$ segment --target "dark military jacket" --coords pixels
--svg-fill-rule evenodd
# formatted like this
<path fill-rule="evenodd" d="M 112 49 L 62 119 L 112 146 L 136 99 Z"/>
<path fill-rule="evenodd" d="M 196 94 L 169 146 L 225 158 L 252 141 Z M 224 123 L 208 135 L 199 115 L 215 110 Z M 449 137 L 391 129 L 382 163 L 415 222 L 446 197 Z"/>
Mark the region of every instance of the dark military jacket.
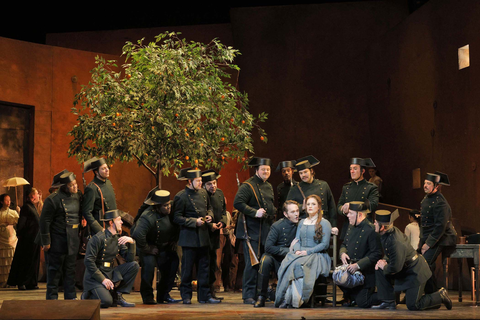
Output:
<path fill-rule="evenodd" d="M 243 183 L 238 190 L 233 203 L 234 208 L 241 212 L 246 221 L 248 236 L 251 240 L 256 241 L 261 240 L 261 243 L 264 244 L 270 229 L 271 224 L 275 217 L 274 196 L 273 189 L 270 183 L 266 181 L 265 182 L 256 175 L 254 175 Z M 240 239 L 246 239 L 245 230 L 243 219 L 239 218 L 236 227 L 236 237 Z M 257 211 L 260 207 L 266 210 L 266 214 L 261 218 L 256 218 L 255 216 Z M 255 194 L 251 187 L 246 182 L 250 183 L 255 190 Z"/>
<path fill-rule="evenodd" d="M 298 182 L 293 179 L 292 180 L 289 184 L 285 184 L 285 180 L 277 186 L 277 199 L 278 203 L 277 212 L 277 220 L 283 218 L 283 205 L 286 200 L 291 187 L 298 183 Z"/>
<path fill-rule="evenodd" d="M 347 183 L 343 186 L 341 195 L 337 206 L 337 210 L 338 214 L 343 215 L 341 208 L 344 204 L 354 201 L 365 201 L 368 199 L 370 203 L 370 208 L 371 212 L 368 217 L 370 220 L 378 205 L 379 201 L 379 196 L 378 189 L 377 185 L 369 182 L 365 179 L 358 182 L 351 181 Z"/>
<path fill-rule="evenodd" d="M 340 248 L 339 255 L 346 253 L 350 258 L 351 263 L 357 263 L 359 266 L 362 273 L 365 277 L 364 286 L 368 288 L 375 286 L 375 266 L 378 260 L 382 258 L 383 254 L 379 235 L 375 231 L 374 225 L 365 218 L 361 223 L 356 226 L 349 225 L 345 238 Z"/>
<path fill-rule="evenodd" d="M 381 236 L 381 241 L 385 256 L 384 258 L 388 263 L 383 270 L 384 276 L 395 278 L 395 291 L 403 291 L 415 286 L 419 286 L 427 281 L 431 277 L 432 273 L 424 257 L 416 252 L 412 247 L 407 237 L 398 228 L 394 227 Z"/>
<path fill-rule="evenodd" d="M 456 240 L 457 234 L 451 222 L 452 216 L 451 209 L 447 201 L 441 192 L 437 192 L 434 194 L 426 195 L 421 203 L 420 241 L 419 246 L 420 248 L 425 242 L 431 248 L 437 245 L 448 246 L 452 246 L 456 244 Z"/>
<path fill-rule="evenodd" d="M 110 180 L 103 181 L 95 177 L 86 188 L 84 194 L 82 202 L 82 215 L 86 220 L 90 228 L 91 235 L 103 230 L 103 223 L 100 219 L 106 211 L 117 209 L 116 200 L 114 190 Z M 102 212 L 102 198 L 99 189 L 100 188 L 104 201 L 104 212 Z"/>
<path fill-rule="evenodd" d="M 334 198 L 328 183 L 322 180 L 314 179 L 312 183 L 308 183 L 301 181 L 296 185 L 291 188 L 287 196 L 287 200 L 295 200 L 300 204 L 299 208 L 301 212 L 301 218 L 306 217 L 306 211 L 302 208 L 304 199 L 305 198 L 312 194 L 318 195 L 321 199 L 322 203 L 323 217 L 329 221 L 333 227 L 337 227 L 337 211 Z M 300 187 L 303 192 L 304 196 L 300 190 Z"/>
<path fill-rule="evenodd" d="M 222 222 L 223 225 L 222 228 L 226 226 L 227 222 L 226 207 L 225 197 L 223 191 L 217 188 L 215 193 L 213 195 L 207 191 L 208 196 L 209 196 L 213 214 L 213 223 Z M 215 230 L 210 229 L 210 235 L 211 249 L 218 249 L 220 246 L 220 229 Z"/>
<path fill-rule="evenodd" d="M 185 189 L 177 193 L 174 198 L 172 208 L 174 222 L 180 226 L 180 229 L 178 245 L 184 247 L 203 247 L 210 246 L 209 227 L 207 223 L 205 223 L 201 226 L 197 227 L 196 222 L 198 218 L 207 216 L 208 215 L 213 217 L 210 201 L 206 189 L 195 190 L 185 187 Z"/>
<path fill-rule="evenodd" d="M 50 245 L 49 251 L 57 253 L 72 255 L 78 253 L 80 241 L 79 235 L 80 217 L 80 211 L 81 193 L 71 194 L 63 191 L 60 189 L 51 194 L 45 199 L 40 219 L 41 245 Z"/>
<path fill-rule="evenodd" d="M 119 234 L 112 235 L 112 234 L 107 228 L 105 231 L 101 231 L 92 236 L 88 242 L 84 261 L 85 267 L 84 282 L 83 280 L 84 291 L 89 291 L 100 287 L 104 288 L 102 281 L 106 278 L 110 279 L 114 283 L 122 280 L 121 274 L 114 269 L 114 260 L 119 253 L 124 258 L 126 262 L 130 262 L 134 261 L 136 252 L 136 247 L 135 243 L 131 244 L 121 245 L 118 244 Z"/>
<path fill-rule="evenodd" d="M 178 240 L 178 236 L 179 230 L 178 225 L 174 224 L 172 216 L 168 214 L 163 214 L 156 211 L 154 206 L 149 206 L 141 215 L 139 219 L 136 223 L 133 232 L 131 229 L 131 235 L 133 239 L 135 239 L 137 247 L 140 251 L 147 254 L 151 253 L 153 248 L 164 249 L 169 245 L 170 245 Z"/>
<path fill-rule="evenodd" d="M 274 223 L 271 227 L 265 243 L 265 253 L 272 255 L 276 259 L 280 261 L 283 260 L 289 251 L 289 248 L 296 235 L 297 227 L 297 223 L 292 222 L 286 218 L 282 218 Z"/>

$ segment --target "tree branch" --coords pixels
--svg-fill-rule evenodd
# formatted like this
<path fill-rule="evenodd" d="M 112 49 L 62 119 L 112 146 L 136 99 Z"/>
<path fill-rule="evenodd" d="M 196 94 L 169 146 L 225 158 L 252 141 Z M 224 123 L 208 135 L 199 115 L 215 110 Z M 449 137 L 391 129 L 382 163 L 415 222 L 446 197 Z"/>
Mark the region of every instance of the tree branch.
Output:
<path fill-rule="evenodd" d="M 157 178 L 157 176 L 155 172 L 145 163 L 136 155 L 133 156 L 148 170 L 149 170 L 152 175 L 154 175 L 155 178 Z"/>

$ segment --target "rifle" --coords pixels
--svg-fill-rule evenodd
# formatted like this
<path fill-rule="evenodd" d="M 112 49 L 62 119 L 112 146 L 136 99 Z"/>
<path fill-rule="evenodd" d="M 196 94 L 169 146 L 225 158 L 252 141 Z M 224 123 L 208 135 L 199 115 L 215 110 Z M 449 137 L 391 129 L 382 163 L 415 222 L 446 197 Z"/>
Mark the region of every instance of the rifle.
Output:
<path fill-rule="evenodd" d="M 250 260 L 251 262 L 251 266 L 255 266 L 255 265 L 259 264 L 259 260 L 256 254 L 251 245 L 249 236 L 248 235 L 247 227 L 246 223 L 246 219 L 244 216 L 244 214 L 239 211 L 239 216 L 237 220 L 237 224 L 242 218 L 243 222 L 245 235 L 245 240 L 248 248 Z M 236 173 L 237 186 L 240 187 L 241 184 L 238 177 L 238 173 Z"/>

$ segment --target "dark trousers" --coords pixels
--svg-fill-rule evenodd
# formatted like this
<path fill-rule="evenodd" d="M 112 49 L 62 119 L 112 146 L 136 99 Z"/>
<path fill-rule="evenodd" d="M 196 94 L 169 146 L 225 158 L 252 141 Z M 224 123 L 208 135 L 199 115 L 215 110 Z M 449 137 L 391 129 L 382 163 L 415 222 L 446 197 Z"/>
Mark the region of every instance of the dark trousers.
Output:
<path fill-rule="evenodd" d="M 235 283 L 236 272 L 238 261 L 238 259 L 234 252 L 234 248 L 231 243 L 228 235 L 220 234 L 220 248 L 216 251 L 217 259 L 216 282 L 214 283 L 215 287 L 220 287 L 221 282 L 226 290 L 234 289 Z"/>
<path fill-rule="evenodd" d="M 270 254 L 264 253 L 261 258 L 258 276 L 257 291 L 260 296 L 266 297 L 268 293 L 268 289 L 270 277 L 272 270 L 276 275 L 278 272 L 278 270 L 281 264 L 282 260 L 278 260 Z"/>
<path fill-rule="evenodd" d="M 442 300 L 439 292 L 435 292 L 431 294 L 425 294 L 425 283 L 421 284 L 422 285 L 413 286 L 405 291 L 406 305 L 409 310 L 423 310 L 440 307 L 442 303 Z M 378 299 L 382 301 L 395 301 L 394 279 L 384 275 L 383 270 L 376 270 L 376 282 L 378 295 Z"/>
<path fill-rule="evenodd" d="M 242 297 L 245 301 L 245 299 L 251 298 L 255 299 L 256 297 L 257 277 L 259 268 L 259 264 L 252 267 L 247 242 L 243 239 L 243 248 L 245 265 L 243 273 Z M 250 242 L 253 249 L 257 257 L 261 256 L 263 252 L 263 247 L 260 248 L 260 253 L 258 252 L 259 246 L 258 241 L 251 241 Z"/>
<path fill-rule="evenodd" d="M 436 245 L 431 248 L 424 253 L 423 255 L 429 266 L 432 273 L 432 275 L 425 285 L 425 293 L 433 293 L 439 290 L 436 279 L 435 273 L 436 265 L 436 261 L 438 257 L 442 252 L 444 249 L 444 247 L 440 245 Z"/>
<path fill-rule="evenodd" d="M 181 278 L 180 292 L 183 300 L 188 299 L 192 300 L 192 285 L 194 266 L 196 266 L 197 286 L 197 299 L 200 301 L 207 301 L 211 296 L 209 281 L 210 266 L 209 265 L 210 259 L 209 255 L 210 251 L 209 247 L 182 247 L 182 255 Z"/>
<path fill-rule="evenodd" d="M 367 288 L 364 286 L 359 286 L 352 288 L 347 288 L 339 286 L 343 292 L 346 299 L 350 299 L 351 301 L 355 301 L 359 308 L 369 308 L 373 305 L 377 305 L 381 303 L 377 296 L 377 294 L 375 291 L 375 287 Z"/>
<path fill-rule="evenodd" d="M 58 290 L 61 279 L 62 280 L 64 291 L 64 300 L 76 299 L 75 279 L 76 259 L 76 254 L 71 255 L 49 251 L 46 251 L 45 257 L 47 268 L 47 281 L 46 300 L 58 300 Z"/>
<path fill-rule="evenodd" d="M 212 249 L 209 254 L 210 258 L 210 262 L 209 263 L 210 267 L 209 278 L 209 285 L 212 286 L 213 286 L 216 281 L 216 273 L 218 269 L 217 264 L 217 251 L 216 249 Z"/>
<path fill-rule="evenodd" d="M 176 274 L 179 264 L 179 259 L 176 251 L 168 250 L 164 250 L 155 255 L 140 254 L 141 267 L 141 280 L 140 291 L 143 301 L 154 299 L 153 284 L 155 269 L 156 266 L 159 271 L 160 275 L 157 286 L 157 296 L 156 298 L 157 302 L 163 302 L 168 296 L 175 283 Z"/>
<path fill-rule="evenodd" d="M 139 264 L 134 261 L 132 262 L 127 262 L 117 266 L 114 271 L 118 271 L 123 279 L 119 283 L 115 283 L 115 291 L 122 293 L 130 293 L 132 289 L 135 279 L 139 269 Z M 101 300 L 101 308 L 107 308 L 113 305 L 113 298 L 111 292 L 104 287 L 98 287 L 93 289 L 86 293 L 87 299 L 97 299 Z"/>

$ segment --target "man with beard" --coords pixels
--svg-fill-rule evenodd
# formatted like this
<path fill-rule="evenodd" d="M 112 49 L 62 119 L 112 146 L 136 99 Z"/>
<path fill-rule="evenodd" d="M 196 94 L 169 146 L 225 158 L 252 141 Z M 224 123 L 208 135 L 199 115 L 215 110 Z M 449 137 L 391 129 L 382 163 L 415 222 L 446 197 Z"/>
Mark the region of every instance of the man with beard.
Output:
<path fill-rule="evenodd" d="M 443 252 L 447 255 L 455 248 L 457 234 L 451 221 L 452 217 L 452 211 L 445 197 L 441 192 L 442 185 L 449 186 L 449 180 L 447 174 L 436 171 L 434 174 L 427 172 L 424 182 L 424 190 L 426 194 L 421 203 L 421 217 L 419 251 L 424 257 L 429 265 L 432 272 L 432 275 L 425 285 L 425 293 L 432 293 L 438 291 L 435 275 L 435 271 L 436 261 L 439 255 Z"/>
<path fill-rule="evenodd" d="M 344 306 L 352 306 L 356 303 L 361 308 L 369 308 L 373 305 L 379 304 L 375 290 L 375 266 L 378 260 L 382 258 L 382 249 L 379 236 L 375 231 L 374 225 L 366 218 L 369 212 L 369 207 L 368 203 L 357 201 L 349 202 L 349 209 L 347 215 L 349 224 L 345 239 L 341 245 L 339 253 L 342 264 L 348 265 L 347 270 L 352 274 L 359 270 L 364 275 L 365 279 L 363 284 L 352 288 L 340 287 L 344 294 Z"/>
<path fill-rule="evenodd" d="M 282 209 L 284 216 L 285 217 L 273 223 L 265 243 L 265 251 L 260 261 L 257 289 L 259 291 L 257 300 L 254 306 L 255 308 L 264 307 L 269 283 L 270 275 L 272 271 L 277 274 L 282 261 L 289 251 L 289 248 L 296 235 L 298 220 L 299 222 L 299 204 L 292 200 L 286 200 Z"/>
<path fill-rule="evenodd" d="M 176 250 L 176 242 L 178 238 L 178 226 L 174 224 L 170 213 L 171 209 L 170 192 L 163 190 L 156 190 L 144 203 L 149 206 L 141 215 L 135 225 L 135 227 L 131 234 L 133 239 L 136 241 L 141 263 L 141 282 L 140 291 L 142 298 L 144 304 L 171 303 L 176 303 L 182 300 L 175 300 L 170 296 L 170 292 L 174 284 L 176 274 L 179 264 L 179 259 Z M 157 267 L 160 273 L 160 277 L 157 287 L 157 296 L 155 301 L 152 284 L 154 277 L 155 267 Z"/>
<path fill-rule="evenodd" d="M 129 303 L 124 299 L 122 294 L 131 292 L 139 267 L 138 263 L 135 261 L 136 245 L 134 240 L 128 236 L 121 236 L 123 223 L 118 209 L 107 211 L 101 221 L 108 223 L 107 228 L 103 231 L 97 232 L 88 242 L 85 257 L 85 264 L 86 268 L 84 276 L 82 299 L 96 299 L 101 301 L 100 307 L 105 308 L 119 305 L 123 307 L 134 307 L 135 303 Z M 114 261 L 118 253 L 124 258 L 126 262 L 114 267 Z"/>
<path fill-rule="evenodd" d="M 377 309 L 396 309 L 395 296 L 395 291 L 405 291 L 406 305 L 409 310 L 424 310 L 439 307 L 442 303 L 450 310 L 452 307 L 452 302 L 448 296 L 447 291 L 443 288 L 432 294 L 424 294 L 425 284 L 432 274 L 427 263 L 423 256 L 419 255 L 412 247 L 407 237 L 397 228 L 392 224 L 398 216 L 398 210 L 392 213 L 386 210 L 378 210 L 376 213 L 375 230 L 381 235 L 381 241 L 385 255 L 384 259 L 378 260 L 375 267 L 376 270 L 375 275 L 377 287 L 378 298 L 383 303 L 371 307 Z"/>
<path fill-rule="evenodd" d="M 284 181 L 280 183 L 277 187 L 277 196 L 278 204 L 277 202 L 278 208 L 276 220 L 283 218 L 283 205 L 287 198 L 289 192 L 292 186 L 296 185 L 297 183 L 293 178 L 293 174 L 295 170 L 295 161 L 294 160 L 290 161 L 283 161 L 279 163 L 276 169 L 276 172 L 281 172 Z"/>
<path fill-rule="evenodd" d="M 378 187 L 374 184 L 369 182 L 363 177 L 367 167 L 376 167 L 371 158 L 364 159 L 360 158 L 351 158 L 350 163 L 350 173 L 351 181 L 347 183 L 343 186 L 341 195 L 337 207 L 338 215 L 347 217 L 346 216 L 349 211 L 349 203 L 353 201 L 369 202 L 369 212 L 367 218 L 373 224 L 372 217 L 379 203 L 379 198 Z M 341 240 L 343 240 L 347 231 L 348 227 L 347 221 L 344 221 L 340 237 Z"/>
<path fill-rule="evenodd" d="M 287 200 L 294 200 L 300 204 L 300 211 L 301 213 L 300 218 L 306 218 L 305 204 L 304 204 L 306 197 L 312 194 L 315 194 L 321 198 L 322 203 L 323 217 L 329 221 L 332 227 L 332 234 L 338 234 L 337 221 L 337 212 L 333 195 L 327 182 L 319 179 L 315 179 L 315 173 L 313 167 L 321 162 L 312 155 L 297 160 L 295 167 L 302 181 L 291 188 L 287 197 Z"/>
<path fill-rule="evenodd" d="M 271 168 L 271 160 L 267 158 L 259 158 L 255 157 L 250 160 L 248 165 L 255 168 L 255 175 L 243 182 L 239 188 L 235 197 L 233 205 L 241 214 L 237 222 L 236 231 L 237 240 L 242 240 L 245 265 L 243 276 L 242 298 L 245 304 L 254 304 L 255 302 L 258 268 L 258 264 L 253 266 L 249 251 L 248 239 L 256 259 L 259 259 L 264 251 L 264 244 L 270 229 L 271 223 L 275 216 L 274 197 L 273 189 L 270 183 L 267 181 L 270 176 Z"/>
<path fill-rule="evenodd" d="M 213 220 L 213 215 L 209 198 L 205 189 L 202 189 L 202 179 L 200 170 L 190 168 L 182 170 L 177 178 L 179 180 L 187 180 L 187 185 L 185 189 L 177 193 L 174 199 L 172 209 L 174 217 L 174 222 L 180 226 L 180 231 L 178 245 L 182 247 L 181 278 L 180 292 L 184 304 L 191 304 L 192 292 L 193 269 L 196 265 L 197 287 L 197 298 L 200 303 L 220 303 L 221 301 L 212 297 L 209 281 L 210 267 L 209 263 L 210 241 L 208 226 Z"/>
<path fill-rule="evenodd" d="M 80 207 L 81 195 L 78 189 L 75 175 L 71 172 L 64 170 L 60 176 L 55 175 L 52 187 L 60 189 L 49 195 L 45 200 L 40 219 L 40 238 L 46 258 L 47 270 L 47 281 L 46 300 L 58 300 L 58 290 L 60 281 L 63 280 L 64 298 L 68 300 L 76 299 L 75 276 L 76 260 L 80 242 L 78 231 L 80 222 Z"/>
<path fill-rule="evenodd" d="M 223 300 L 223 297 L 216 296 L 215 291 L 214 284 L 216 280 L 216 273 L 217 269 L 221 268 L 221 259 L 217 259 L 217 249 L 220 248 L 220 230 L 227 226 L 226 203 L 223 191 L 218 188 L 217 181 L 221 176 L 213 170 L 208 170 L 203 172 L 202 173 L 202 183 L 209 197 L 213 213 L 213 221 L 210 225 L 210 234 L 209 232 L 211 246 L 210 249 L 210 276 L 209 274 L 210 289 L 212 297 L 216 299 Z"/>
<path fill-rule="evenodd" d="M 116 200 L 114 190 L 109 178 L 109 167 L 104 158 L 98 158 L 94 157 L 84 163 L 84 172 L 93 171 L 94 175 L 93 179 L 84 190 L 84 196 L 82 202 L 82 215 L 87 221 L 90 233 L 92 235 L 104 229 L 102 219 L 106 211 L 117 209 Z"/>

